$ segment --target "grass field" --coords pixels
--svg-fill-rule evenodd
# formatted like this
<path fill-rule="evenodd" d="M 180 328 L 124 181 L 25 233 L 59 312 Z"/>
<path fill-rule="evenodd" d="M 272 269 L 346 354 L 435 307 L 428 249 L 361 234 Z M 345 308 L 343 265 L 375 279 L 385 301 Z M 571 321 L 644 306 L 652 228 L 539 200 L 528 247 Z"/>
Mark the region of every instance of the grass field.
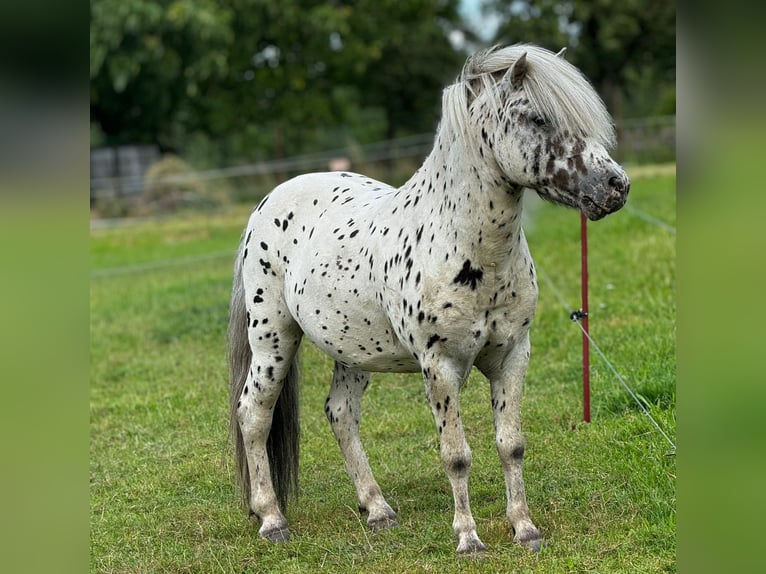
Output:
<path fill-rule="evenodd" d="M 669 446 L 597 356 L 592 357 L 592 424 L 582 424 L 580 334 L 547 281 L 540 279 L 541 299 L 532 332 L 532 355 L 522 411 L 526 438 L 525 476 L 531 516 L 546 537 L 542 551 L 535 555 L 514 544 L 506 521 L 503 480 L 494 446 L 488 383 L 474 371 L 462 392 L 463 421 L 474 456 L 471 478 L 471 500 L 479 534 L 490 550 L 477 560 L 457 559 L 451 530 L 452 502 L 450 487 L 439 463 L 437 435 L 418 375 L 376 375 L 364 401 L 365 412 L 379 414 L 362 419 L 362 433 L 372 466 L 389 502 L 398 510 L 400 527 L 372 535 L 356 510 L 356 498 L 322 408 L 332 372 L 331 361 L 306 342 L 302 351 L 301 495 L 287 512 L 294 538 L 289 544 L 272 545 L 260 539 L 238 503 L 228 440 L 225 338 L 233 253 L 251 206 L 211 216 L 192 216 L 91 231 L 91 399 L 90 406 L 91 572 L 100 572 L 398 572 L 675 572 L 675 456 L 668 456 Z M 591 334 L 627 382 L 646 402 L 660 425 L 675 440 L 675 235 L 625 210 L 589 226 Z M 576 212 L 530 201 L 528 238 L 535 261 L 572 308 L 579 305 L 579 217 Z M 675 174 L 660 171 L 633 178 L 630 205 L 675 226 Z"/>

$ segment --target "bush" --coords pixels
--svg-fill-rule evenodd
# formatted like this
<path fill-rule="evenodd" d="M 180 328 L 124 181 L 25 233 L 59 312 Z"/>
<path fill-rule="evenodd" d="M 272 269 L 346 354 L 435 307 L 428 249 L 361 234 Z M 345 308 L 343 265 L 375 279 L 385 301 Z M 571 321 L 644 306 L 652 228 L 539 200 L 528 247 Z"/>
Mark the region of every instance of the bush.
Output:
<path fill-rule="evenodd" d="M 174 155 L 166 155 L 148 169 L 144 177 L 144 192 L 140 198 L 136 210 L 143 215 L 162 213 L 172 213 L 183 209 L 210 210 L 218 208 L 228 203 L 228 190 L 223 186 L 212 186 L 198 177 L 194 169 L 180 158 Z"/>

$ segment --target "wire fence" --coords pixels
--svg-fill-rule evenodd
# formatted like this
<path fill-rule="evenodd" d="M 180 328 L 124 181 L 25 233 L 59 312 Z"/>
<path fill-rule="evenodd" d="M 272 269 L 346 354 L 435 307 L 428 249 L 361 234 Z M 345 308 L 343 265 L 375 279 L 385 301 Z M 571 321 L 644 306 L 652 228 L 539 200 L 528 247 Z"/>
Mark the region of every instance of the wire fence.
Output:
<path fill-rule="evenodd" d="M 355 169 L 359 166 L 406 159 L 423 159 L 431 149 L 434 139 L 433 132 L 361 145 L 354 143 L 331 150 L 212 169 L 196 170 L 160 177 L 150 183 L 154 185 L 182 186 L 215 181 L 279 175 L 309 171 L 332 169 L 333 160 L 344 159 Z M 146 175 L 151 166 L 160 161 L 159 151 L 144 145 L 95 149 L 91 151 L 91 197 L 93 201 L 101 197 L 130 197 L 144 192 L 147 187 Z M 675 115 L 624 120 L 619 127 L 620 142 L 616 152 L 621 163 L 632 164 L 675 160 Z"/>
<path fill-rule="evenodd" d="M 553 293 L 572 321 L 576 324 L 604 362 L 623 388 L 648 418 L 653 425 L 669 444 L 672 450 L 669 454 L 674 454 L 676 449 L 676 445 L 670 438 L 651 414 L 647 407 L 635 392 L 631 388 L 620 374 L 612 362 L 608 358 L 582 324 L 582 316 L 567 303 L 560 290 L 547 273 L 541 268 L 539 264 L 536 264 L 536 269 L 542 278 L 544 282 Z"/>
<path fill-rule="evenodd" d="M 412 157 L 425 157 L 433 145 L 434 134 L 428 133 L 356 146 L 350 146 L 287 158 L 270 160 L 228 167 L 197 171 L 190 173 L 170 176 L 159 179 L 154 183 L 179 185 L 217 180 L 298 172 L 330 169 L 332 161 L 341 158 L 355 158 L 366 163 L 388 161 Z M 140 193 L 145 189 L 144 173 L 131 173 L 127 175 L 96 176 L 91 178 L 91 195 L 96 196 L 112 193 L 117 189 L 123 194 Z M 98 169 L 97 173 L 103 173 L 106 169 Z"/>
<path fill-rule="evenodd" d="M 91 278 L 97 278 L 110 277 L 147 271 L 163 269 L 197 263 L 199 262 L 225 258 L 227 257 L 233 259 L 235 255 L 235 250 L 224 251 L 177 258 L 150 262 L 124 266 L 95 269 L 91 271 Z"/>
<path fill-rule="evenodd" d="M 676 228 L 673 226 L 635 207 L 628 203 L 625 206 L 626 210 L 636 216 L 656 226 L 661 228 L 670 233 L 676 235 Z"/>

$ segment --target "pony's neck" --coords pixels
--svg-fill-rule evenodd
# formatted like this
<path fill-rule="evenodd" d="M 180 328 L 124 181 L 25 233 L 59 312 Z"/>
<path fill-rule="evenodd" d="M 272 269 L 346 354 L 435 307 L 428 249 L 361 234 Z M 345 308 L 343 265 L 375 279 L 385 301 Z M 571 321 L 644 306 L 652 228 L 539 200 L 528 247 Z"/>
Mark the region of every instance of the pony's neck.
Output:
<path fill-rule="evenodd" d="M 440 221 L 435 240 L 457 245 L 462 249 L 469 250 L 487 262 L 498 261 L 509 254 L 509 245 L 516 242 L 520 234 L 523 189 L 512 185 L 499 169 L 488 147 L 481 151 L 481 142 L 473 141 L 467 136 L 442 127 L 438 131 L 433 149 L 420 168 L 400 190 L 400 197 L 419 197 L 418 214 Z"/>

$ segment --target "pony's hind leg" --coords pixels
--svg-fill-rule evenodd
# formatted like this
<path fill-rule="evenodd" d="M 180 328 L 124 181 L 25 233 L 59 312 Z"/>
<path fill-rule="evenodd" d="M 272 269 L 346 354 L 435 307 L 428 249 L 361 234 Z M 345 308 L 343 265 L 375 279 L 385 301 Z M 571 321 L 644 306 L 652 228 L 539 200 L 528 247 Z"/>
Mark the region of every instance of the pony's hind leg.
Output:
<path fill-rule="evenodd" d="M 264 309 L 249 309 L 248 338 L 252 353 L 249 370 L 235 407 L 235 414 L 240 434 L 240 466 L 246 469 L 245 488 L 251 516 L 261 520 L 259 535 L 274 542 L 287 541 L 290 536 L 286 519 L 283 514 L 289 493 L 297 485 L 298 445 L 297 366 L 296 356 L 302 334 L 298 326 L 286 312 L 270 306 L 271 312 L 267 314 Z"/>
<path fill-rule="evenodd" d="M 272 464 L 277 464 L 268 457 L 267 442 L 271 429 L 274 409 L 284 385 L 284 380 L 288 373 L 289 362 L 283 367 L 274 368 L 270 373 L 266 374 L 268 359 L 256 354 L 253 358 L 250 374 L 239 401 L 237 414 L 241 432 L 248 472 L 249 508 L 251 517 L 261 520 L 259 535 L 274 542 L 286 541 L 290 538 L 287 522 L 281 510 L 272 480 Z"/>
<path fill-rule="evenodd" d="M 332 384 L 325 406 L 325 412 L 344 457 L 346 470 L 356 487 L 361 512 L 368 511 L 368 526 L 374 531 L 392 527 L 398 525 L 395 512 L 386 501 L 373 475 L 361 442 L 359 430 L 361 415 L 361 404 L 362 396 L 369 383 L 370 377 L 369 373 L 351 369 L 336 361 Z"/>

